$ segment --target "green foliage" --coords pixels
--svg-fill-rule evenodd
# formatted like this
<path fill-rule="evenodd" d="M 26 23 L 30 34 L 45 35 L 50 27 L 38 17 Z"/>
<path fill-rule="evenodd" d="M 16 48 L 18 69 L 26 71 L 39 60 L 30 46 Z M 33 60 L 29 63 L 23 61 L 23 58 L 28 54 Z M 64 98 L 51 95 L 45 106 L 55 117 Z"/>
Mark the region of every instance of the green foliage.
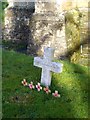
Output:
<path fill-rule="evenodd" d="M 74 52 L 74 53 L 71 58 L 71 62 L 78 63 L 78 62 L 81 58 L 80 53 L 81 55 L 80 51 L 80 49 L 78 52 Z"/>
<path fill-rule="evenodd" d="M 2 10 L 4 10 L 8 5 L 8 3 L 6 2 L 2 2 Z"/>
<path fill-rule="evenodd" d="M 67 42 L 68 50 L 70 56 L 69 56 L 71 61 L 73 61 L 75 63 L 79 63 L 84 65 L 88 65 L 88 58 L 86 61 L 86 57 L 84 61 L 84 59 L 81 58 L 80 48 L 81 50 L 81 45 L 85 46 L 84 45 L 87 44 L 88 34 L 88 28 L 85 28 L 84 22 L 86 25 L 86 21 L 88 21 L 88 13 L 83 11 L 83 12 L 81 11 L 77 8 L 72 10 L 68 12 L 67 11 L 65 18 L 66 16 L 66 38 Z M 84 52 L 87 47 L 85 48 L 84 46 L 84 49 L 82 55 L 83 56 L 85 55 L 83 54 L 88 54 L 88 52 Z M 84 62 L 85 61 L 85 64 Z"/>
<path fill-rule="evenodd" d="M 80 27 L 80 19 L 81 19 L 83 15 L 79 10 L 78 8 L 71 10 L 67 12 L 65 16 L 66 22 L 67 24 L 69 22 L 75 25 L 77 28 Z"/>
<path fill-rule="evenodd" d="M 88 116 L 88 91 L 87 87 L 88 83 L 88 77 L 90 78 L 90 76 L 88 76 L 88 68 L 80 66 L 81 65 L 72 64 L 68 61 L 56 61 L 58 62 L 62 62 L 64 66 L 63 68 L 63 72 L 59 74 L 53 73 L 52 78 L 52 84 L 50 87 L 53 93 L 57 89 L 61 95 L 61 98 L 55 98 L 50 94 L 48 95 L 43 92 L 44 91 L 38 92 L 35 90 L 29 90 L 29 88 L 21 86 L 21 80 L 22 82 L 23 78 L 27 79 L 28 82 L 33 81 L 34 83 L 35 84 L 40 81 L 41 69 L 34 66 L 33 65 L 33 57 L 24 55 L 22 54 L 16 53 L 13 51 L 5 51 L 4 49 L 3 54 L 3 69 L 2 78 L 3 76 L 2 83 L 2 91 L 3 95 L 2 99 L 3 109 L 3 118 L 52 118 L 87 118 Z"/>
<path fill-rule="evenodd" d="M 67 39 L 66 37 L 67 41 L 68 50 L 71 51 L 74 49 L 75 51 L 76 46 L 80 45 L 80 20 L 82 16 L 81 11 L 80 13 L 78 9 L 74 9 L 66 13 L 66 17 L 65 15 L 66 21 L 66 33 Z"/>
<path fill-rule="evenodd" d="M 4 10 L 8 5 L 8 3 L 6 2 L 2 2 L 4 1 L 0 2 L 0 22 L 1 20 L 3 25 L 4 19 Z"/>

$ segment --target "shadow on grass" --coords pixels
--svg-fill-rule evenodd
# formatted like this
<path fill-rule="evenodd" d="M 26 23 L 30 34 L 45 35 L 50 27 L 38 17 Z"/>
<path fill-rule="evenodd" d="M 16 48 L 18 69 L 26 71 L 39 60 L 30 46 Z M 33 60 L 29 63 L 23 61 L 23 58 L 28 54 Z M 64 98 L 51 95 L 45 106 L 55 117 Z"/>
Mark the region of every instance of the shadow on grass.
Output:
<path fill-rule="evenodd" d="M 56 88 L 61 94 L 61 101 L 64 108 L 64 113 L 65 111 L 64 118 L 88 118 L 88 91 L 89 93 L 88 85 L 88 81 L 90 78 L 90 76 L 88 74 L 88 70 L 86 71 L 82 66 L 73 64 L 68 64 L 68 67 L 66 64 L 66 67 L 72 68 L 72 71 L 68 71 L 68 68 L 67 71 L 64 75 L 65 70 L 64 68 L 63 73 L 60 74 L 58 79 L 58 75 L 53 74 L 52 81 L 52 88 L 54 89 Z"/>
<path fill-rule="evenodd" d="M 64 66 L 63 71 L 61 74 L 57 74 L 53 73 L 52 78 L 52 84 L 50 87 L 52 93 L 56 90 L 58 90 L 62 97 L 58 98 L 54 98 L 51 94 L 48 95 L 44 93 L 44 91 L 39 92 L 38 93 L 36 89 L 32 91 L 28 88 L 26 86 L 26 88 L 21 85 L 21 81 L 25 78 L 30 83 L 32 80 L 35 86 L 38 82 L 40 82 L 41 69 L 38 68 L 33 66 L 33 57 L 28 56 L 21 54 L 13 52 L 14 51 L 10 52 L 4 51 L 3 58 L 3 84 L 2 92 L 3 94 L 3 114 L 4 118 L 30 118 L 86 118 L 87 116 L 86 109 L 87 111 L 87 87 L 86 89 L 87 81 L 86 83 L 87 74 L 86 69 L 82 67 L 65 61 L 63 61 Z"/>

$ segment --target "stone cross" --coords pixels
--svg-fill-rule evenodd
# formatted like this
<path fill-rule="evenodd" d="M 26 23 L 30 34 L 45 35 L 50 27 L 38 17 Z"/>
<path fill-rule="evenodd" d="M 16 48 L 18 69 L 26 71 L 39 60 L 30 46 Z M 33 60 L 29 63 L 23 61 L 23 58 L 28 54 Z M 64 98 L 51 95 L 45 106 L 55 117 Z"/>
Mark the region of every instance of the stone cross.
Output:
<path fill-rule="evenodd" d="M 36 66 L 42 68 L 41 80 L 41 84 L 46 86 L 50 86 L 51 84 L 51 71 L 57 73 L 61 73 L 62 72 L 62 68 L 63 64 L 54 62 L 52 61 L 54 58 L 54 49 L 49 47 L 48 47 L 44 49 L 44 57 L 43 58 L 37 57 L 34 58 L 34 66 Z"/>

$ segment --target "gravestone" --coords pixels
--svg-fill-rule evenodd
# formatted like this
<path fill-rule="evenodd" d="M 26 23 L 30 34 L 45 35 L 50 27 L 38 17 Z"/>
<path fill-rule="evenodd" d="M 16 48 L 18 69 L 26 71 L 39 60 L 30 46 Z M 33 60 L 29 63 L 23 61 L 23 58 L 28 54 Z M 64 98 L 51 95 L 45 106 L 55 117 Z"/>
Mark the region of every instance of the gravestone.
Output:
<path fill-rule="evenodd" d="M 53 62 L 54 58 L 54 49 L 49 47 L 48 47 L 44 49 L 44 57 L 43 58 L 37 57 L 34 58 L 34 66 L 36 66 L 42 68 L 41 80 L 41 84 L 45 85 L 46 86 L 50 86 L 51 84 L 51 71 L 57 73 L 61 73 L 62 71 L 63 64 L 59 63 Z"/>

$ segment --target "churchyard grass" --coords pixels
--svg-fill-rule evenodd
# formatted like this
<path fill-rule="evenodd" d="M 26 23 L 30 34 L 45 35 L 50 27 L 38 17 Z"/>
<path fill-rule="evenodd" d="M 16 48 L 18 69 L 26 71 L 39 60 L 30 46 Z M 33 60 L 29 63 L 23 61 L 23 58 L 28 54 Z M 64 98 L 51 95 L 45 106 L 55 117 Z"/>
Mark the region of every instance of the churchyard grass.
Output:
<path fill-rule="evenodd" d="M 63 63 L 63 72 L 59 74 L 55 73 L 52 74 L 52 82 L 50 88 L 53 93 L 56 90 L 58 90 L 61 96 L 60 98 L 56 98 L 50 94 L 47 95 L 44 91 L 42 91 L 38 92 L 35 88 L 35 90 L 31 90 L 27 87 L 24 87 L 21 83 L 21 82 L 24 78 L 29 82 L 33 81 L 34 84 L 37 84 L 37 82 L 40 82 L 41 70 L 41 69 L 34 66 L 33 65 L 33 57 L 18 53 L 16 53 L 13 51 L 9 51 L 3 50 L 3 54 L 2 58 L 3 62 L 2 64 L 3 68 L 2 77 L 2 104 L 3 118 L 87 118 L 88 116 L 88 80 L 90 77 L 88 74 L 88 68 L 84 66 L 79 66 L 81 65 L 71 63 L 68 61 L 63 61 L 55 60 L 58 62 Z"/>

